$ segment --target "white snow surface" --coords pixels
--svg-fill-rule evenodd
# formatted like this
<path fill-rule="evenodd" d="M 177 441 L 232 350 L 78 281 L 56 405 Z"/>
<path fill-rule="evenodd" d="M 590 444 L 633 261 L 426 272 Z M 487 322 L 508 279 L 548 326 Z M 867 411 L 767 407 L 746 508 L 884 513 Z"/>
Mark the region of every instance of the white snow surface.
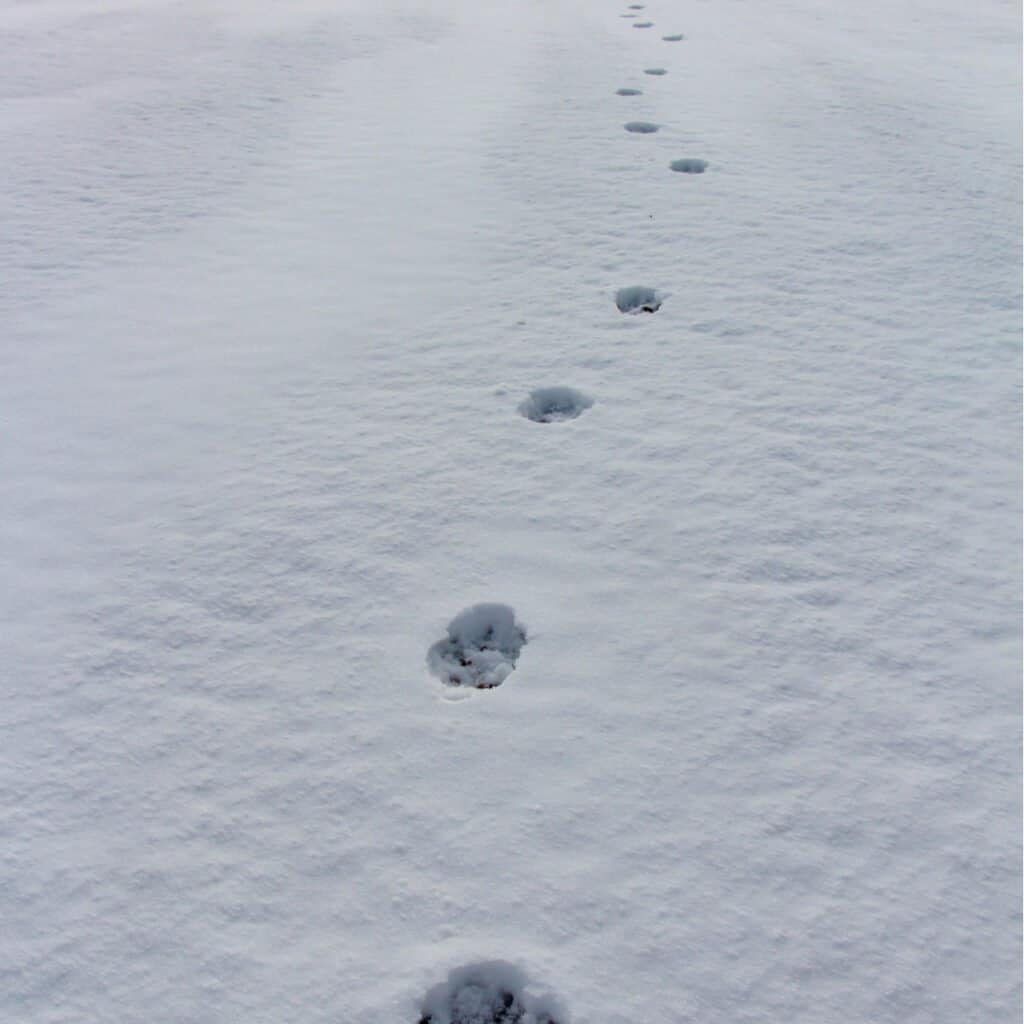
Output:
<path fill-rule="evenodd" d="M 1020 8 L 1012 2 L 650 0 L 639 32 L 612 0 L 176 0 L 4 0 L 0 6 L 0 332 L 0 717 L 0 1019 L 8 1022 L 414 1024 L 451 979 L 482 964 L 519 984 L 523 1006 L 558 1007 L 558 1024 L 966 1024 L 1020 1019 Z M 503 686 L 450 698 L 426 657 L 458 612 L 481 603 L 507 604 L 528 627 L 528 641 Z M 517 413 L 523 394 L 548 386 L 579 388 L 595 401 L 585 416 L 544 427 Z M 655 316 L 621 316 L 614 294 L 638 280 L 673 295 Z M 703 175 L 671 173 L 678 158 L 708 160 Z M 633 117 L 661 125 L 656 136 L 622 131 Z"/>

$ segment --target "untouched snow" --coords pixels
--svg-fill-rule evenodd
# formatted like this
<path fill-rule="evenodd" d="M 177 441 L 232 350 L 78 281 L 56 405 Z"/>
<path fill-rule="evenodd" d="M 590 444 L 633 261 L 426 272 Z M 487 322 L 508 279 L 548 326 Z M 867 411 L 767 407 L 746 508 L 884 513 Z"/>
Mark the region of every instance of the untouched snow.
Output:
<path fill-rule="evenodd" d="M 403 1024 L 500 1000 L 562 1024 L 1006 1022 L 1020 1017 L 1020 297 L 1019 6 L 1003 2 L 650 1 L 635 32 L 623 2 L 296 1 L 0 3 L 0 122 L 7 174 L 0 195 L 0 539 L 4 742 L 0 754 L 0 1019 L 17 1022 Z M 454 616 L 481 603 L 512 608 L 528 639 L 501 687 L 445 687 L 427 661 Z M 594 404 L 572 421 L 543 426 L 519 414 L 523 398 L 542 388 L 577 388 Z M 622 316 L 615 293 L 637 281 L 673 296 L 654 316 Z M 702 175 L 672 173 L 680 159 L 708 162 Z M 622 131 L 633 118 L 661 126 L 656 135 Z"/>

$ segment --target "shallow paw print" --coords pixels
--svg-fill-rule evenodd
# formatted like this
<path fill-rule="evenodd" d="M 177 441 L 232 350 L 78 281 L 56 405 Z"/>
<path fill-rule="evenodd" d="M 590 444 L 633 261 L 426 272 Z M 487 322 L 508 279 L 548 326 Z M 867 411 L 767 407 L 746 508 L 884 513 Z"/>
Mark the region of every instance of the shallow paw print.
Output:
<path fill-rule="evenodd" d="M 561 386 L 554 386 L 534 390 L 518 407 L 519 414 L 536 423 L 547 423 L 560 422 L 577 418 L 594 404 L 591 397 L 573 388 Z"/>
<path fill-rule="evenodd" d="M 636 314 L 643 313 L 656 313 L 667 296 L 659 290 L 646 286 L 636 285 L 620 288 L 616 294 L 616 306 L 620 312 Z"/>
<path fill-rule="evenodd" d="M 491 689 L 501 685 L 513 671 L 521 651 L 527 640 L 525 628 L 516 621 L 513 609 L 505 605 L 485 603 L 470 607 L 454 618 L 447 628 L 447 636 L 433 645 L 428 651 L 427 662 L 431 671 L 449 686 Z"/>
<path fill-rule="evenodd" d="M 683 158 L 671 162 L 669 166 L 671 170 L 679 173 L 694 174 L 701 174 L 705 172 L 708 166 L 708 162 L 704 160 L 695 158 Z"/>
<path fill-rule="evenodd" d="M 552 997 L 537 997 L 529 994 L 526 980 L 521 971 L 509 964 L 497 962 L 458 969 L 450 973 L 448 980 L 430 991 L 425 998 L 417 1024 L 560 1024 L 564 1017 Z"/>

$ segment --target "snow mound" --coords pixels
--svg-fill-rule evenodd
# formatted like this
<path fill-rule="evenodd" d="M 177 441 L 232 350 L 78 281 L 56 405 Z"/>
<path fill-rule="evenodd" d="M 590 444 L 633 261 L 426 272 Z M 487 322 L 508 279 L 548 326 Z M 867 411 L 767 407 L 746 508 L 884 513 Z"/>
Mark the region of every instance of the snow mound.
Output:
<path fill-rule="evenodd" d="M 652 122 L 640 121 L 632 121 L 626 123 L 624 127 L 626 131 L 632 133 L 649 134 L 657 132 L 660 126 Z"/>
<path fill-rule="evenodd" d="M 671 170 L 682 173 L 695 174 L 699 174 L 704 173 L 708 165 L 707 161 L 701 159 L 691 158 L 685 158 L 672 161 L 669 166 Z"/>
<path fill-rule="evenodd" d="M 427 659 L 431 671 L 449 685 L 489 689 L 501 685 L 514 669 L 521 650 L 527 639 L 524 627 L 516 621 L 513 609 L 505 605 L 494 603 L 483 603 L 468 608 L 455 617 L 447 628 L 448 635 L 429 649 Z"/>
<path fill-rule="evenodd" d="M 576 418 L 593 405 L 593 399 L 581 392 L 572 388 L 561 386 L 554 386 L 534 390 L 518 407 L 518 411 L 526 418 L 535 422 L 544 423 L 563 421 Z"/>
<path fill-rule="evenodd" d="M 616 294 L 616 305 L 620 312 L 637 314 L 643 312 L 652 313 L 657 311 L 667 296 L 659 290 L 645 286 L 635 285 L 619 289 Z"/>
<path fill-rule="evenodd" d="M 550 997 L 535 997 L 526 992 L 526 979 L 520 970 L 511 964 L 492 962 L 452 970 L 447 981 L 428 992 L 423 1003 L 419 1024 L 564 1024 L 564 1018 Z"/>

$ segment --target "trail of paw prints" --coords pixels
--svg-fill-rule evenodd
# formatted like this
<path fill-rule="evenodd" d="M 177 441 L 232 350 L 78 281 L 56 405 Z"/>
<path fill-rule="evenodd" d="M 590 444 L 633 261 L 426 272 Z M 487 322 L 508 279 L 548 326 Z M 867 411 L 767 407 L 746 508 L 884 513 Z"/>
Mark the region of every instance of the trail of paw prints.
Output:
<path fill-rule="evenodd" d="M 424 997 L 417 1024 L 561 1024 L 565 1019 L 564 1012 L 552 996 L 536 996 L 527 991 L 528 983 L 522 971 L 509 963 L 491 962 L 460 968 L 450 972 L 447 980 L 431 989 Z"/>
<path fill-rule="evenodd" d="M 431 647 L 427 654 L 427 664 L 431 671 L 448 686 L 492 689 L 501 685 L 514 670 L 521 651 L 527 640 L 526 630 L 516 619 L 512 608 L 504 604 L 484 603 L 465 609 L 448 624 L 446 636 Z"/>

